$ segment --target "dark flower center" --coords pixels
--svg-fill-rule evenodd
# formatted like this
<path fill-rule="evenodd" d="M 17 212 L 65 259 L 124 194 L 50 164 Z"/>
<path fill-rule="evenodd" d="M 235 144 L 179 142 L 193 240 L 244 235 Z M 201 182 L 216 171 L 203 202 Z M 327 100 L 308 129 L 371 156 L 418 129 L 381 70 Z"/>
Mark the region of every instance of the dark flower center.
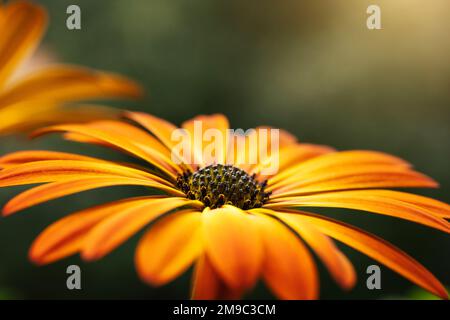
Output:
<path fill-rule="evenodd" d="M 195 172 L 185 172 L 177 177 L 177 187 L 184 192 L 189 199 L 202 201 L 208 207 L 214 209 L 226 204 L 230 204 L 245 210 L 260 207 L 269 199 L 270 193 L 264 191 L 267 184 L 267 180 L 261 183 L 255 179 L 255 173 L 251 177 L 243 170 L 230 165 L 225 165 L 218 164 L 214 165 L 210 165 L 200 169 Z"/>

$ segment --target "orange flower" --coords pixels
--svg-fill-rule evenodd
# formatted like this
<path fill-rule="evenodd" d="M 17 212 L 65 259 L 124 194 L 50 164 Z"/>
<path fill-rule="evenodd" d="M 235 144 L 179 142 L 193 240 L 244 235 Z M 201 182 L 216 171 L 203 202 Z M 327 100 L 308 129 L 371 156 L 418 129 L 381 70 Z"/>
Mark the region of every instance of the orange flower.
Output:
<path fill-rule="evenodd" d="M 438 280 L 424 267 L 404 252 L 380 238 L 345 223 L 298 209 L 304 207 L 333 207 L 360 210 L 396 217 L 425 225 L 449 233 L 450 206 L 436 200 L 403 192 L 379 189 L 389 187 L 437 187 L 436 181 L 413 170 L 408 163 L 396 157 L 379 152 L 358 150 L 338 152 L 326 146 L 300 143 L 289 133 L 280 131 L 279 170 L 275 175 L 263 176 L 260 169 L 272 154 L 258 158 L 258 163 L 250 165 L 238 160 L 244 158 L 246 151 L 251 153 L 266 147 L 260 143 L 237 149 L 231 161 L 219 152 L 215 158 L 197 165 L 173 160 L 171 151 L 176 146 L 171 137 L 176 127 L 171 123 L 144 113 L 128 112 L 125 116 L 141 126 L 136 126 L 126 122 L 110 120 L 81 124 L 58 125 L 38 130 L 34 136 L 55 132 L 64 132 L 67 139 L 105 146 L 131 155 L 147 162 L 147 166 L 116 162 L 68 153 L 44 151 L 25 151 L 12 153 L 0 158 L 0 187 L 42 183 L 10 199 L 2 211 L 6 216 L 39 203 L 90 189 L 119 185 L 138 185 L 159 190 L 163 194 L 124 199 L 90 208 L 70 215 L 49 226 L 33 243 L 29 255 L 33 262 L 43 265 L 79 252 L 86 261 L 99 260 L 147 225 L 152 224 L 139 243 L 135 255 L 136 268 L 143 281 L 156 286 L 166 284 L 194 265 L 192 297 L 198 299 L 239 298 L 253 287 L 258 279 L 262 278 L 275 295 L 282 299 L 316 299 L 319 294 L 318 274 L 310 250 L 316 254 L 342 289 L 354 287 L 356 276 L 352 264 L 334 243 L 335 239 L 365 254 L 439 297 L 447 299 L 447 292 Z M 228 136 L 226 148 L 230 153 L 231 136 L 227 135 L 228 121 L 223 115 L 199 116 L 184 123 L 182 127 L 194 135 L 195 121 L 201 121 L 203 131 L 213 127 Z M 188 157 L 200 158 L 204 147 L 195 144 L 189 145 Z M 249 136 L 237 136 L 233 138 L 246 140 L 262 131 L 256 130 Z"/>
<path fill-rule="evenodd" d="M 33 53 L 38 45 L 45 30 L 47 22 L 47 15 L 44 8 L 26 1 L 16 1 L 5 5 L 0 3 L 0 135 L 21 132 L 47 124 L 65 122 L 93 120 L 97 118 L 110 118 L 118 115 L 116 110 L 110 108 L 88 105 L 80 105 L 76 108 L 70 108 L 71 104 L 89 99 L 110 98 L 136 98 L 142 95 L 139 85 L 123 77 L 108 73 L 100 72 L 80 67 L 64 65 L 51 65 L 43 67 L 23 75 L 25 70 L 18 70 L 24 61 Z"/>

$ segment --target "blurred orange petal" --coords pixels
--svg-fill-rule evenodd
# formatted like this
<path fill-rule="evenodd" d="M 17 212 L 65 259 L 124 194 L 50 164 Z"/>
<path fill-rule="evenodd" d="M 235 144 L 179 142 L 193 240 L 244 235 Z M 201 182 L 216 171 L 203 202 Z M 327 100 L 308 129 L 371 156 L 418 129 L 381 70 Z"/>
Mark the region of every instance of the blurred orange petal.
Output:
<path fill-rule="evenodd" d="M 67 65 L 49 65 L 45 59 L 32 59 L 37 57 L 32 54 L 39 44 L 47 22 L 47 14 L 44 8 L 30 1 L 19 1 L 10 1 L 5 5 L 0 4 L 1 11 L 0 20 L 0 117 L 2 121 L 0 125 L 0 135 L 27 132 L 40 126 L 57 123 L 82 122 L 101 118 L 106 119 L 117 118 L 119 114 L 117 110 L 96 105 L 78 105 L 82 101 L 100 99 L 120 98 L 133 99 L 142 97 L 144 91 L 137 83 L 125 77 L 112 73 L 98 71 L 82 67 Z"/>
<path fill-rule="evenodd" d="M 27 163 L 40 161 L 51 160 L 77 160 L 86 161 L 101 162 L 105 160 L 103 160 L 91 157 L 70 153 L 60 152 L 41 150 L 28 150 L 24 151 L 19 151 L 10 153 L 4 156 L 0 157 L 0 168 L 5 168 L 19 165 Z"/>
<path fill-rule="evenodd" d="M 203 244 L 201 232 L 201 212 L 190 210 L 183 210 L 162 218 L 151 227 L 142 238 L 137 247 L 135 255 L 135 261 L 137 272 L 144 281 L 154 285 L 162 285 L 172 280 L 186 270 L 200 254 L 203 248 Z"/>
<path fill-rule="evenodd" d="M 4 7 L 2 16 L 0 22 L 0 28 L 2 35 L 0 38 L 0 85 L 2 87 L 20 63 L 38 46 L 46 26 L 47 20 L 47 16 L 45 11 L 41 6 L 35 5 L 25 1 L 17 1 L 9 4 Z"/>
<path fill-rule="evenodd" d="M 102 141 L 130 154 L 146 161 L 153 165 L 165 173 L 175 181 L 176 176 L 176 168 L 180 171 L 182 169 L 172 164 L 169 169 L 166 161 L 165 161 L 156 154 L 149 153 L 148 151 L 131 142 L 120 134 L 112 132 L 108 130 L 102 130 L 98 128 L 94 128 L 84 125 L 58 125 L 40 129 L 34 132 L 33 137 L 39 136 L 45 134 L 57 132 L 63 132 L 67 131 L 73 133 L 79 134 L 98 140 Z"/>
<path fill-rule="evenodd" d="M 284 147 L 280 148 L 279 152 L 271 155 L 263 161 L 254 166 L 250 169 L 250 173 L 260 173 L 261 169 L 271 164 L 271 161 L 276 161 L 272 158 L 278 157 L 278 173 L 280 173 L 284 170 L 289 169 L 292 165 L 300 163 L 310 159 L 327 153 L 334 152 L 332 148 L 325 146 L 311 144 L 299 143 L 294 144 L 290 144 Z M 266 177 L 270 178 L 271 176 Z"/>
<path fill-rule="evenodd" d="M 443 219 L 435 216 L 425 208 L 385 196 L 372 192 L 372 190 L 355 190 L 353 191 L 346 191 L 323 193 L 313 195 L 289 198 L 281 198 L 279 202 L 267 204 L 266 207 L 278 208 L 295 207 L 328 207 L 343 208 L 367 211 L 396 217 L 432 227 L 445 232 L 450 233 L 450 223 Z"/>
<path fill-rule="evenodd" d="M 105 187 L 124 185 L 132 185 L 150 187 L 164 191 L 175 196 L 183 196 L 184 194 L 178 190 L 167 186 L 157 182 L 142 178 L 140 179 L 124 177 L 96 177 L 92 178 L 76 178 L 66 181 L 49 183 L 32 188 L 21 193 L 7 202 L 3 208 L 2 213 L 5 216 L 9 215 L 29 207 L 48 201 L 84 191 Z"/>
<path fill-rule="evenodd" d="M 203 227 L 206 252 L 210 260 L 214 267 L 230 288 L 249 288 L 254 285 L 261 271 L 261 266 L 263 255 L 263 249 L 261 240 L 253 217 L 232 206 L 211 210 L 203 212 Z"/>
<path fill-rule="evenodd" d="M 239 299 L 243 293 L 243 289 L 232 289 L 228 287 L 214 269 L 207 256 L 204 253 L 197 261 L 195 265 L 192 283 L 191 299 L 198 300 L 220 300 Z"/>
<path fill-rule="evenodd" d="M 313 176 L 306 175 L 298 179 L 298 181 L 273 190 L 273 198 L 301 195 L 318 192 L 333 191 L 351 189 L 364 189 L 386 187 L 423 187 L 434 188 L 439 185 L 431 178 L 423 174 L 408 169 L 389 166 L 363 166 L 359 167 L 349 167 L 330 170 L 329 172 L 319 173 Z"/>
<path fill-rule="evenodd" d="M 130 141 L 143 149 L 150 148 L 167 157 L 170 157 L 170 150 L 147 132 L 137 127 L 122 121 L 112 120 L 100 120 L 88 123 L 86 126 L 103 131 L 110 132 L 110 134 L 120 135 L 130 140 Z M 80 134 L 68 132 L 64 136 L 66 139 L 74 141 L 95 144 L 106 145 L 104 146 L 114 147 L 101 140 L 96 140 Z"/>
<path fill-rule="evenodd" d="M 32 261 L 38 264 L 47 264 L 67 256 L 74 254 L 80 250 L 90 229 L 105 218 L 109 216 L 122 211 L 147 202 L 150 197 L 144 197 L 140 198 L 132 198 L 114 202 L 90 208 L 70 215 L 57 221 L 45 229 L 34 241 L 30 249 L 29 256 Z"/>
<path fill-rule="evenodd" d="M 3 92 L 0 97 L 0 105 L 14 104 L 20 101 L 38 101 L 41 103 L 47 101 L 55 103 L 89 100 L 89 99 L 122 98 L 138 98 L 142 96 L 142 89 L 134 82 L 121 76 L 110 73 L 95 71 L 87 68 L 63 65 L 59 66 L 50 66 L 38 71 L 32 73 Z"/>
<path fill-rule="evenodd" d="M 0 187 L 5 186 L 19 185 L 58 181 L 63 181 L 69 179 L 95 177 L 126 177 L 140 179 L 147 179 L 159 182 L 170 186 L 170 183 L 157 176 L 151 174 L 144 171 L 113 163 L 73 160 L 47 160 L 14 166 L 0 171 Z"/>
<path fill-rule="evenodd" d="M 87 236 L 81 252 L 82 258 L 89 261 L 100 259 L 125 241 L 132 235 L 149 223 L 163 214 L 180 207 L 192 205 L 201 208 L 200 204 L 194 201 L 179 197 L 161 197 L 163 198 L 150 200 L 140 206 L 132 207 L 105 219 L 91 230 Z"/>
<path fill-rule="evenodd" d="M 255 212 L 259 212 L 274 216 L 280 219 L 298 233 L 317 254 L 326 266 L 337 283 L 344 289 L 350 289 L 356 284 L 356 273 L 352 264 L 348 259 L 336 246 L 331 239 L 322 233 L 313 225 L 301 219 L 296 219 L 296 215 L 291 214 L 287 214 L 260 208 L 262 209 L 254 209 Z"/>
<path fill-rule="evenodd" d="M 370 234 L 362 230 L 344 223 L 330 218 L 309 213 L 292 211 L 292 213 L 300 213 L 295 219 L 301 219 L 315 225 L 319 230 L 333 238 L 350 246 L 385 265 L 421 287 L 442 298 L 447 299 L 448 295 L 443 285 L 423 266 L 418 262 L 398 248 L 380 238 Z"/>
<path fill-rule="evenodd" d="M 290 230 L 279 221 L 271 217 L 264 215 L 258 215 L 256 220 L 264 242 L 264 259 L 262 271 L 265 282 L 278 298 L 291 300 L 296 299 L 317 299 L 319 292 L 319 280 L 315 264 L 311 255 L 298 237 Z"/>
<path fill-rule="evenodd" d="M 341 167 L 350 167 L 368 165 L 388 165 L 398 167 L 410 167 L 410 164 L 400 158 L 387 154 L 381 152 L 361 150 L 353 150 L 349 151 L 343 151 L 326 154 L 295 165 L 271 178 L 268 191 L 287 185 L 301 178 L 303 174 L 308 174 L 309 176 L 322 173 L 326 173 Z"/>

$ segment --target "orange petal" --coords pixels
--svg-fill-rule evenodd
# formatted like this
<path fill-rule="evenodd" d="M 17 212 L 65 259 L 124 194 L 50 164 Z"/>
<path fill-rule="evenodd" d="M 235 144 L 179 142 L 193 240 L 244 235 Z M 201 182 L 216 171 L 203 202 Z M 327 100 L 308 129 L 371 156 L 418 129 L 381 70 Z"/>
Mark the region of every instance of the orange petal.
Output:
<path fill-rule="evenodd" d="M 224 280 L 228 286 L 234 289 L 245 288 L 249 288 L 253 286 L 259 276 L 261 269 L 263 250 L 257 227 L 254 223 L 255 217 L 249 215 L 237 208 L 232 206 L 225 206 L 225 207 L 208 211 L 203 213 L 203 226 L 206 251 L 209 258 L 215 269 Z"/>
<path fill-rule="evenodd" d="M 149 131 L 163 143 L 171 153 L 172 159 L 176 159 L 178 162 L 183 164 L 192 170 L 197 166 L 193 166 L 193 160 L 191 156 L 191 149 L 180 156 L 177 152 L 173 152 L 179 141 L 172 138 L 172 134 L 178 129 L 175 125 L 163 119 L 145 113 L 139 112 L 125 112 L 124 116 L 136 122 L 145 128 Z"/>
<path fill-rule="evenodd" d="M 430 198 L 414 194 L 403 192 L 388 190 L 374 190 L 369 191 L 374 195 L 382 197 L 400 201 L 417 206 L 418 207 L 424 208 L 429 212 L 433 214 L 438 217 L 448 219 L 450 218 L 450 205 L 440 201 Z"/>
<path fill-rule="evenodd" d="M 395 217 L 419 223 L 445 232 L 450 233 L 450 223 L 443 219 L 435 216 L 425 208 L 422 208 L 416 205 L 394 199 L 370 190 L 356 190 L 354 191 L 344 191 L 327 193 L 323 193 L 315 195 L 287 198 L 281 198 L 286 200 L 274 203 L 266 204 L 265 207 L 279 209 L 290 207 L 327 207 L 344 208 L 358 210 L 362 210 Z"/>
<path fill-rule="evenodd" d="M 130 98 L 137 98 L 142 96 L 142 89 L 133 81 L 121 76 L 115 74 L 96 71 L 86 68 L 74 66 L 62 65 L 47 67 L 31 74 L 3 92 L 0 98 L 0 105 L 10 105 L 22 101 L 30 100 L 31 101 L 64 103 L 74 101 L 123 97 Z"/>
<path fill-rule="evenodd" d="M 418 262 L 398 248 L 380 238 L 355 227 L 349 225 L 326 217 L 305 212 L 293 211 L 289 211 L 292 213 L 297 213 L 297 219 L 301 219 L 315 225 L 320 231 L 336 239 L 378 261 L 428 291 L 442 298 L 447 299 L 448 295 L 444 287 L 427 269 Z"/>
<path fill-rule="evenodd" d="M 242 294 L 242 290 L 233 290 L 226 285 L 214 269 L 207 256 L 204 253 L 198 260 L 196 264 L 194 270 L 191 294 L 191 298 L 195 300 L 228 300 L 232 299 L 235 300 L 240 298 Z"/>
<path fill-rule="evenodd" d="M 99 159 L 91 157 L 81 155 L 69 153 L 40 150 L 29 150 L 23 151 L 13 152 L 6 155 L 0 157 L 0 168 L 5 168 L 31 162 L 50 160 L 79 160 L 86 161 L 103 162 L 104 160 Z"/>
<path fill-rule="evenodd" d="M 3 208 L 2 213 L 5 216 L 12 214 L 18 211 L 44 202 L 76 193 L 97 188 L 124 185 L 136 185 L 150 187 L 162 190 L 176 196 L 184 196 L 184 193 L 178 190 L 156 182 L 146 179 L 140 179 L 124 177 L 96 177 L 92 178 L 81 178 L 60 182 L 49 183 L 44 185 L 38 186 L 23 192 L 11 199 Z"/>
<path fill-rule="evenodd" d="M 165 173 L 174 180 L 176 179 L 176 172 L 173 170 L 169 170 L 158 161 L 158 159 L 154 157 L 119 134 L 114 134 L 110 132 L 95 129 L 85 125 L 57 125 L 37 130 L 33 135 L 34 137 L 48 133 L 66 131 L 87 136 L 94 139 L 102 141 L 110 145 L 112 145 L 121 150 L 127 152 L 152 164 Z"/>
<path fill-rule="evenodd" d="M 335 245 L 331 239 L 319 231 L 312 224 L 308 223 L 302 219 L 297 219 L 295 214 L 286 214 L 265 209 L 259 208 L 259 209 L 250 210 L 253 211 L 263 213 L 274 216 L 278 218 L 288 225 L 302 237 L 318 255 L 328 269 L 335 280 L 344 289 L 350 289 L 356 284 L 356 274 L 352 264 L 348 259 Z"/>
<path fill-rule="evenodd" d="M 59 105 L 54 102 L 49 102 L 26 100 L 0 109 L 0 116 L 3 120 L 0 124 L 0 135 L 5 135 L 17 133 L 29 132 L 37 128 L 53 124 L 70 123 L 75 122 L 82 123 L 101 118 L 106 119 L 118 117 L 119 113 L 118 109 L 97 105 L 82 105 L 78 104 L 74 107 L 67 105 Z"/>
<path fill-rule="evenodd" d="M 152 199 L 138 207 L 137 206 L 121 212 L 104 220 L 94 228 L 90 232 L 86 239 L 81 254 L 83 259 L 92 261 L 101 258 L 110 252 L 146 225 L 163 214 L 182 206 L 193 206 L 201 209 L 202 204 L 197 201 L 191 201 L 185 198 L 173 197 L 166 197 L 159 199 Z"/>
<path fill-rule="evenodd" d="M 145 131 L 134 126 L 121 121 L 107 120 L 91 122 L 84 125 L 91 128 L 105 132 L 111 135 L 118 136 L 128 139 L 129 142 L 146 153 L 149 158 L 168 170 L 181 173 L 180 167 L 172 161 L 170 151 L 161 143 L 155 138 Z M 86 143 L 97 144 L 115 149 L 115 146 L 101 140 L 97 140 L 81 134 L 68 132 L 63 136 L 69 140 Z"/>
<path fill-rule="evenodd" d="M 331 148 L 326 146 L 300 143 L 296 143 L 294 144 L 290 144 L 280 149 L 278 153 L 272 155 L 266 159 L 261 163 L 251 168 L 250 173 L 258 173 L 265 167 L 269 165 L 274 161 L 273 157 L 278 157 L 278 173 L 280 173 L 284 170 L 289 169 L 293 164 L 297 164 L 321 155 L 323 155 L 335 151 Z M 265 177 L 265 178 L 269 178 L 273 176 L 273 175 Z"/>
<path fill-rule="evenodd" d="M 306 174 L 297 181 L 287 184 L 283 187 L 274 189 L 272 198 L 299 195 L 316 192 L 352 189 L 361 189 L 385 187 L 436 187 L 439 185 L 432 179 L 422 174 L 408 169 L 390 166 L 360 166 L 358 167 L 343 167 L 326 172 L 313 174 Z"/>
<path fill-rule="evenodd" d="M 260 231 L 263 237 L 265 252 L 263 267 L 263 276 L 266 283 L 276 296 L 282 299 L 317 299 L 319 290 L 318 276 L 315 264 L 308 250 L 302 243 L 298 237 L 279 221 L 262 214 L 256 217 Z"/>
<path fill-rule="evenodd" d="M 219 299 L 220 295 L 221 289 L 223 285 L 219 276 L 213 268 L 206 255 L 203 255 L 197 262 L 195 266 L 193 277 L 193 282 L 192 287 L 191 298 L 195 300 L 212 300 Z"/>
<path fill-rule="evenodd" d="M 4 84 L 17 67 L 27 56 L 33 52 L 39 43 L 46 26 L 47 20 L 47 16 L 45 11 L 41 6 L 33 4 L 29 2 L 21 1 L 10 3 L 4 8 L 0 22 L 0 29 L 2 33 L 0 40 L 0 86 L 3 86 Z"/>
<path fill-rule="evenodd" d="M 287 185 L 301 178 L 303 174 L 313 175 L 319 173 L 333 171 L 343 166 L 346 167 L 350 167 L 368 165 L 387 165 L 407 168 L 411 165 L 401 159 L 391 155 L 379 152 L 359 150 L 351 150 L 331 153 L 316 157 L 302 163 L 297 164 L 286 170 L 271 178 L 269 191 L 276 187 Z"/>
<path fill-rule="evenodd" d="M 63 181 L 69 179 L 75 179 L 99 177 L 103 176 L 112 177 L 126 177 L 140 179 L 146 179 L 164 184 L 170 186 L 170 183 L 159 177 L 151 174 L 144 171 L 117 164 L 76 160 L 49 160 L 47 161 L 42 161 L 27 163 L 4 169 L 0 171 L 0 187 L 29 184 L 58 181 Z"/>
<path fill-rule="evenodd" d="M 122 121 L 108 120 L 101 120 L 88 123 L 87 126 L 101 130 L 110 132 L 112 134 L 117 134 L 129 139 L 133 143 L 142 148 L 147 147 L 151 148 L 160 153 L 166 156 L 170 156 L 170 151 L 161 143 L 155 138 L 145 131 L 135 126 Z M 104 144 L 104 142 L 99 140 L 92 139 L 88 137 L 78 134 L 68 133 L 64 136 L 70 140 L 81 142 Z"/>
<path fill-rule="evenodd" d="M 155 197 L 142 197 L 122 200 L 94 207 L 72 214 L 59 220 L 48 227 L 39 235 L 33 243 L 30 249 L 29 256 L 32 261 L 38 264 L 47 264 L 73 254 L 80 250 L 85 239 L 88 231 L 94 226 L 105 218 L 111 215 L 144 203 Z"/>
<path fill-rule="evenodd" d="M 138 273 L 143 280 L 153 285 L 162 285 L 169 282 L 184 272 L 189 267 L 202 251 L 203 245 L 201 234 L 201 212 L 190 210 L 184 210 L 164 217 L 153 225 L 140 241 L 137 247 L 135 257 L 135 262 Z"/>
<path fill-rule="evenodd" d="M 136 122 L 148 130 L 158 138 L 162 143 L 166 145 L 170 151 L 176 144 L 172 139 L 172 132 L 178 128 L 171 123 L 165 120 L 151 115 L 146 113 L 138 112 L 125 112 L 125 116 L 130 119 Z"/>

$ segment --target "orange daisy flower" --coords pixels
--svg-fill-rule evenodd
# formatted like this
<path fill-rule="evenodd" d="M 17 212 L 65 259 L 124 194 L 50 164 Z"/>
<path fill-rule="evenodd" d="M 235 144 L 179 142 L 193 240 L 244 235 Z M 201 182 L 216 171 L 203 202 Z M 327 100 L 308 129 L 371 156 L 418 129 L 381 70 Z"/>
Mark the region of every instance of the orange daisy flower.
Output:
<path fill-rule="evenodd" d="M 261 127 L 247 135 L 229 135 L 227 118 L 222 115 L 199 116 L 182 124 L 186 135 L 195 136 L 195 121 L 202 123 L 201 142 L 207 141 L 204 133 L 213 127 L 227 137 L 223 152 L 218 152 L 208 161 L 202 160 L 205 149 L 202 143 L 189 143 L 187 152 L 174 158 L 172 151 L 176 146 L 171 134 L 178 128 L 166 121 L 144 113 L 128 112 L 125 116 L 139 125 L 117 120 L 98 121 L 87 124 L 66 124 L 40 129 L 33 136 L 62 131 L 67 139 L 112 148 L 146 161 L 149 165 L 137 165 L 115 162 L 76 154 L 46 151 L 24 151 L 12 153 L 0 158 L 0 187 L 31 184 L 40 184 L 14 197 L 2 208 L 5 216 L 49 200 L 90 189 L 120 185 L 137 185 L 159 190 L 161 194 L 129 198 L 101 205 L 72 214 L 51 225 L 39 235 L 31 247 L 28 257 L 40 266 L 79 252 L 84 260 L 90 261 L 102 258 L 141 229 L 150 225 L 137 247 L 135 254 L 136 269 L 143 281 L 155 286 L 166 284 L 194 265 L 192 297 L 198 299 L 239 298 L 262 278 L 275 295 L 282 299 L 314 299 L 319 297 L 318 273 L 311 251 L 315 253 L 342 288 L 348 289 L 355 285 L 356 277 L 352 264 L 334 243 L 335 239 L 365 254 L 439 297 L 447 299 L 447 292 L 440 282 L 424 267 L 410 256 L 386 241 L 355 227 L 325 216 L 301 210 L 302 207 L 331 207 L 353 209 L 391 216 L 419 223 L 449 233 L 450 206 L 436 200 L 403 192 L 381 189 L 393 187 L 436 187 L 437 183 L 430 178 L 413 170 L 408 163 L 394 156 L 379 152 L 359 150 L 338 152 L 326 146 L 300 143 L 286 131 L 280 131 L 278 154 L 259 155 L 257 163 L 251 164 L 241 160 L 276 141 L 262 138 Z M 279 171 L 273 174 L 263 174 L 261 168 L 274 156 L 279 156 Z M 235 148 L 234 140 L 249 141 L 256 136 L 258 143 L 245 144 L 245 148 Z M 200 159 L 195 165 L 185 159 Z"/>
<path fill-rule="evenodd" d="M 75 108 L 70 108 L 74 103 L 90 99 L 111 98 L 136 98 L 142 95 L 141 88 L 134 82 L 118 75 L 96 71 L 76 66 L 62 65 L 35 66 L 21 69 L 21 65 L 31 56 L 39 44 L 47 24 L 47 13 L 41 6 L 25 1 L 15 1 L 7 4 L 0 3 L 0 120 L 0 135 L 22 132 L 37 127 L 54 123 L 78 121 L 91 121 L 98 118 L 109 118 L 117 116 L 118 112 L 111 108 L 88 105 L 79 105 Z"/>

